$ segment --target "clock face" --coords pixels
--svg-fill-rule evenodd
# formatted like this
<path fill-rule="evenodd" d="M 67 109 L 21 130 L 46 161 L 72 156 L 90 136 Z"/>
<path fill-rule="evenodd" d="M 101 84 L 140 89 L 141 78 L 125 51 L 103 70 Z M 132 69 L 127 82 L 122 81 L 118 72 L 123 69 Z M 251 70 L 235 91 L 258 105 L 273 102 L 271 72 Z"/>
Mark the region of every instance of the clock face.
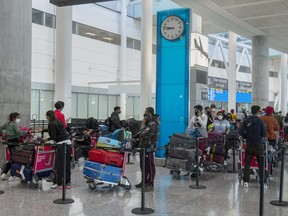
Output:
<path fill-rule="evenodd" d="M 164 38 L 165 38 L 168 40 L 174 40 L 180 37 L 184 31 L 184 24 L 181 18 L 177 16 L 169 16 L 165 18 L 165 19 L 162 23 L 161 28 L 161 32 Z"/>

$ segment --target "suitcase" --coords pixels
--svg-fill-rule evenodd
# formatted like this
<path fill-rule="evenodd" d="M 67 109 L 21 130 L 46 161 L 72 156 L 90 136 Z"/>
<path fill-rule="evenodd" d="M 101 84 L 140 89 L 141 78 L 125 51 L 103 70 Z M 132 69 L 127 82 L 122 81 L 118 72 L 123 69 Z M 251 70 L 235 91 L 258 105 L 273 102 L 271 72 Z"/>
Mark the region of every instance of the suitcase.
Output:
<path fill-rule="evenodd" d="M 183 139 L 188 141 L 194 139 L 193 137 L 188 135 L 184 133 L 174 133 L 173 136 Z"/>
<path fill-rule="evenodd" d="M 195 168 L 195 163 L 192 161 L 187 160 L 183 159 L 174 158 L 168 157 L 167 159 L 166 168 L 174 170 L 180 170 L 178 169 L 190 171 L 194 172 Z"/>
<path fill-rule="evenodd" d="M 26 165 L 29 164 L 33 164 L 34 160 L 34 155 L 35 151 L 33 150 L 27 150 L 20 147 L 17 147 L 12 150 L 12 161 L 15 161 L 13 162 Z"/>
<path fill-rule="evenodd" d="M 209 143 L 208 142 L 208 147 L 206 147 L 210 149 L 209 150 L 208 152 L 214 154 L 225 155 L 224 145 L 223 144 Z"/>
<path fill-rule="evenodd" d="M 96 145 L 98 147 L 113 148 L 120 148 L 122 147 L 121 142 L 120 142 L 117 140 L 105 137 L 99 137 L 99 138 Z"/>
<path fill-rule="evenodd" d="M 177 147 L 188 148 L 195 148 L 196 146 L 196 142 L 198 141 L 194 140 L 189 140 L 185 139 L 175 136 L 171 136 L 170 139 L 169 144 L 170 142 L 170 147 L 173 148 Z"/>
<path fill-rule="evenodd" d="M 169 151 L 169 156 L 174 158 L 185 159 L 192 161 L 195 161 L 196 151 L 196 149 L 188 149 L 180 147 L 175 147 L 177 148 L 170 148 Z M 200 153 L 200 150 L 199 151 Z"/>
<path fill-rule="evenodd" d="M 12 163 L 11 166 L 10 172 L 11 176 L 16 176 L 22 179 L 27 181 L 31 181 L 32 179 L 32 169 L 26 168 L 24 165 L 16 163 Z M 20 174 L 21 170 L 22 169 L 23 169 L 23 173 L 22 175 Z"/>
<path fill-rule="evenodd" d="M 120 153 L 113 152 L 107 151 L 100 149 L 92 149 L 91 151 L 90 149 L 89 160 L 91 161 L 100 163 L 112 166 L 121 167 L 122 167 L 123 162 L 124 158 L 124 155 Z"/>
<path fill-rule="evenodd" d="M 219 164 L 223 164 L 224 162 L 224 156 L 223 155 L 215 154 L 210 154 L 209 156 L 209 160 Z"/>
<path fill-rule="evenodd" d="M 110 166 L 98 163 L 97 162 L 87 161 L 84 165 L 83 170 L 83 174 L 87 177 L 100 181 L 110 183 L 115 183 L 119 184 L 121 179 L 122 171 L 122 169 L 117 167 Z"/>

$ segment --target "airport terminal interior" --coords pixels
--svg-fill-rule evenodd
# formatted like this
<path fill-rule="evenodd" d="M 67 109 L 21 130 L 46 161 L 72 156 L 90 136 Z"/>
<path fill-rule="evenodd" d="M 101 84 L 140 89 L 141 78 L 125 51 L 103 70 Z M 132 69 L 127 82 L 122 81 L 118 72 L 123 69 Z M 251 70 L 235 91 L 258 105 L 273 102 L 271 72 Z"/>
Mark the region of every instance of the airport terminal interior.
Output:
<path fill-rule="evenodd" d="M 18 215 L 123 216 L 142 214 L 162 216 L 250 216 L 263 215 L 288 216 L 288 156 L 285 149 L 288 144 L 288 96 L 287 92 L 288 64 L 288 0 L 24 0 L 0 0 L 0 7 L 0 164 L 1 168 L 0 185 L 0 216 L 14 216 Z M 255 145 L 264 150 L 257 159 L 253 157 L 250 168 L 246 169 L 249 140 L 261 136 L 261 145 Z M 259 116 L 261 124 L 253 135 L 251 131 L 256 124 L 255 116 Z"/>

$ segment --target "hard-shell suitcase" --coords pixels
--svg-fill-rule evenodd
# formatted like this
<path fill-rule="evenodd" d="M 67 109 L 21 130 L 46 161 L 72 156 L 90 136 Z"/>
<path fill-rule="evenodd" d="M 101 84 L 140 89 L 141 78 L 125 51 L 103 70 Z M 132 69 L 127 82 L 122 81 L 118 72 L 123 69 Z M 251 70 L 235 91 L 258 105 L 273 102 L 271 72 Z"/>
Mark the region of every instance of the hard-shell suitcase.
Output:
<path fill-rule="evenodd" d="M 223 164 L 224 162 L 224 156 L 223 155 L 215 154 L 210 154 L 209 156 L 209 160 L 219 164 Z"/>
<path fill-rule="evenodd" d="M 98 147 L 113 148 L 120 148 L 122 147 L 121 142 L 120 142 L 117 140 L 105 137 L 99 137 L 99 138 L 96 145 Z"/>
<path fill-rule="evenodd" d="M 175 147 L 177 148 L 170 148 L 169 151 L 169 156 L 174 158 L 185 159 L 193 161 L 195 160 L 196 153 L 196 149 L 190 149 L 179 147 Z M 200 150 L 199 151 L 200 153 Z"/>
<path fill-rule="evenodd" d="M 29 164 L 33 164 L 34 160 L 34 156 L 35 152 L 34 150 L 27 150 L 20 147 L 17 147 L 12 150 L 12 161 L 15 161 L 13 162 L 26 165 Z"/>
<path fill-rule="evenodd" d="M 190 171 L 194 171 L 195 163 L 192 161 L 187 160 L 183 159 L 174 158 L 168 157 L 167 159 L 166 168 L 170 169 L 174 169 L 178 170 L 181 169 Z"/>
<path fill-rule="evenodd" d="M 122 169 L 117 167 L 109 166 L 104 164 L 96 163 L 98 162 L 87 161 L 84 165 L 83 170 L 83 174 L 87 177 L 104 182 L 111 183 L 120 183 L 122 173 Z"/>
<path fill-rule="evenodd" d="M 10 172 L 11 176 L 15 176 L 27 181 L 31 181 L 32 177 L 32 169 L 30 168 L 26 168 L 24 165 L 16 163 L 12 163 Z"/>
<path fill-rule="evenodd" d="M 170 142 L 170 147 L 173 148 L 177 147 L 188 148 L 195 148 L 196 144 L 196 140 L 191 140 L 183 139 L 179 137 L 175 136 L 171 136 L 170 139 L 169 144 Z"/>
<path fill-rule="evenodd" d="M 208 146 L 207 148 L 209 151 L 209 153 L 223 155 L 225 154 L 224 147 L 224 145 L 223 144 L 209 143 L 208 142 Z"/>
<path fill-rule="evenodd" d="M 112 166 L 122 167 L 124 156 L 124 155 L 120 153 L 107 151 L 100 149 L 91 149 L 89 155 L 89 160 L 91 161 L 100 163 Z"/>

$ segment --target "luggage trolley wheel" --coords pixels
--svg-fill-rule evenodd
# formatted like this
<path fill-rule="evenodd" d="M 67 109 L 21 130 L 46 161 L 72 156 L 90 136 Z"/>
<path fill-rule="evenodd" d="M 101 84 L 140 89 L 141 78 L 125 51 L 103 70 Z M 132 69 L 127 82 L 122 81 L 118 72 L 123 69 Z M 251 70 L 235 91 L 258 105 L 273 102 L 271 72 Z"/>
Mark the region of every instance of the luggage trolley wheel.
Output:
<path fill-rule="evenodd" d="M 125 192 L 126 191 L 130 191 L 131 187 L 131 183 L 130 182 L 126 176 L 121 177 L 124 179 L 125 179 L 125 184 L 123 184 L 121 185 Z"/>
<path fill-rule="evenodd" d="M 31 182 L 33 189 L 38 190 L 36 189 L 40 189 L 39 179 L 37 175 L 35 173 L 32 177 Z"/>
<path fill-rule="evenodd" d="M 206 165 L 205 168 L 206 171 L 210 172 L 212 170 L 212 166 L 210 165 Z"/>
<path fill-rule="evenodd" d="M 88 183 L 88 186 L 91 191 L 93 191 L 97 189 L 97 184 L 95 182 L 92 182 Z"/>
<path fill-rule="evenodd" d="M 178 171 L 179 172 L 175 171 L 172 173 L 171 174 L 171 178 L 174 180 L 179 180 L 180 178 L 180 172 Z"/>

